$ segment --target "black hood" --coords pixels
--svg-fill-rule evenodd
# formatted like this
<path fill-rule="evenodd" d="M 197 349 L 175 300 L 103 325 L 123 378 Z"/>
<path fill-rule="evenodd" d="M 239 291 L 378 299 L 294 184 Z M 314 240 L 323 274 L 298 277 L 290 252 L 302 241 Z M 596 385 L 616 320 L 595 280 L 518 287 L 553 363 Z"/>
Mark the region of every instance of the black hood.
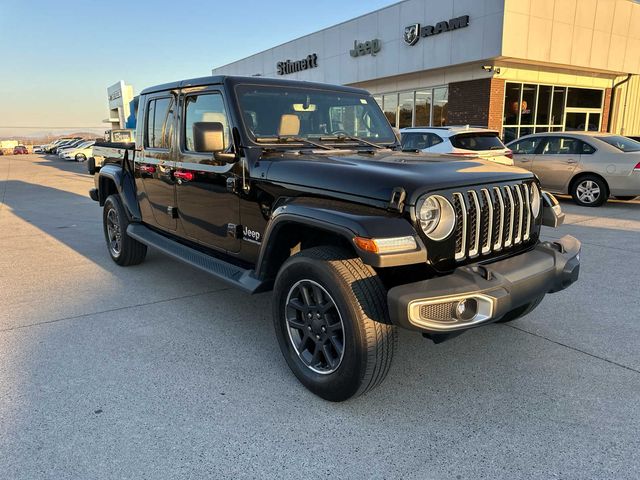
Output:
<path fill-rule="evenodd" d="M 534 174 L 523 169 L 501 165 L 486 160 L 474 159 L 458 160 L 446 155 L 418 154 L 403 152 L 390 152 L 370 154 L 362 154 L 352 151 L 345 154 L 316 153 L 284 153 L 267 159 L 272 160 L 266 178 L 272 182 L 359 196 L 381 201 L 389 201 L 394 188 L 401 187 L 406 191 L 408 204 L 414 204 L 418 196 L 426 192 L 473 185 L 490 184 L 533 178 Z"/>

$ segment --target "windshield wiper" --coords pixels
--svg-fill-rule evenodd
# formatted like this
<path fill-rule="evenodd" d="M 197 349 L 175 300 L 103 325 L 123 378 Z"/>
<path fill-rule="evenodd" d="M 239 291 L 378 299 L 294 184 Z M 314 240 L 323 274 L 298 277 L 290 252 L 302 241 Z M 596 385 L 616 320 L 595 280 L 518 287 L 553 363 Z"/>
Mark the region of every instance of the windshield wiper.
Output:
<path fill-rule="evenodd" d="M 386 148 L 375 143 L 371 142 L 358 137 L 345 134 L 336 134 L 338 135 L 327 137 L 320 137 L 320 140 L 327 140 L 327 141 L 331 140 L 344 141 L 348 140 L 352 141 L 356 141 L 366 145 L 371 146 L 377 149 L 381 149 Z"/>
<path fill-rule="evenodd" d="M 313 146 L 323 149 L 328 150 L 332 150 L 333 148 L 329 146 L 311 141 L 307 139 L 302 137 L 283 135 L 277 135 L 279 136 L 267 137 L 255 137 L 258 142 L 284 143 L 295 142 L 302 143 Z"/>

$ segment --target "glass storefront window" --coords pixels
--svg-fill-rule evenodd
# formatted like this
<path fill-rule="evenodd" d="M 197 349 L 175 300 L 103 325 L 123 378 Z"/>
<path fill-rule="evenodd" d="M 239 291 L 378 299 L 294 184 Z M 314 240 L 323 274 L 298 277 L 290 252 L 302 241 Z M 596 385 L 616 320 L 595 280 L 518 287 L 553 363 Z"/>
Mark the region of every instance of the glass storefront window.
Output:
<path fill-rule="evenodd" d="M 399 94 L 398 126 L 400 128 L 411 127 L 412 125 L 413 112 L 414 102 L 414 92 L 413 91 L 409 92 L 404 92 Z"/>
<path fill-rule="evenodd" d="M 396 119 L 397 121 L 398 100 L 398 96 L 397 92 L 392 94 L 387 94 L 383 96 L 383 111 L 389 122 L 393 127 L 397 126 Z"/>
<path fill-rule="evenodd" d="M 518 138 L 518 128 L 516 127 L 507 127 L 503 129 L 502 139 L 505 144 L 510 142 Z"/>
<path fill-rule="evenodd" d="M 537 85 L 525 84 L 523 86 L 520 117 L 521 119 L 520 124 L 525 125 L 533 125 L 535 122 L 535 111 L 537 92 Z"/>
<path fill-rule="evenodd" d="M 433 115 L 433 126 L 442 126 L 447 125 L 448 121 L 448 87 L 444 87 L 440 88 L 434 88 Z"/>
<path fill-rule="evenodd" d="M 582 88 L 573 88 L 568 88 L 567 103 L 567 107 L 574 108 L 594 108 L 599 109 L 602 105 L 602 90 Z"/>
<path fill-rule="evenodd" d="M 600 127 L 600 114 L 598 113 L 591 113 L 589 114 L 588 123 L 588 131 L 599 131 Z"/>
<path fill-rule="evenodd" d="M 552 114 L 550 124 L 553 125 L 563 125 L 564 106 L 566 87 L 553 87 Z"/>
<path fill-rule="evenodd" d="M 505 89 L 505 101 L 503 121 L 503 125 L 519 125 L 519 109 L 522 84 L 507 83 Z"/>
<path fill-rule="evenodd" d="M 415 96 L 415 126 L 431 126 L 431 121 L 432 90 L 416 91 Z"/>
<path fill-rule="evenodd" d="M 538 125 L 550 125 L 550 117 L 551 101 L 553 86 L 541 85 L 538 88 L 538 95 L 537 108 L 536 119 L 535 123 Z"/>

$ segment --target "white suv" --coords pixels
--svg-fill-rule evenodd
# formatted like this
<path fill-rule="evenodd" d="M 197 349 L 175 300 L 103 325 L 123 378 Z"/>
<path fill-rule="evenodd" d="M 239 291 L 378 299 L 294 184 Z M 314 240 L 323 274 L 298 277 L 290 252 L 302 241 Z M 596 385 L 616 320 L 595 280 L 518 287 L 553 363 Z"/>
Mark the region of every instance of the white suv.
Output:
<path fill-rule="evenodd" d="M 430 127 L 410 127 L 401 129 L 401 142 L 403 151 L 419 151 L 433 153 L 447 154 L 464 157 L 478 157 L 505 165 L 513 165 L 512 151 L 503 144 L 497 131 L 483 128 L 472 127 L 466 126 Z"/>

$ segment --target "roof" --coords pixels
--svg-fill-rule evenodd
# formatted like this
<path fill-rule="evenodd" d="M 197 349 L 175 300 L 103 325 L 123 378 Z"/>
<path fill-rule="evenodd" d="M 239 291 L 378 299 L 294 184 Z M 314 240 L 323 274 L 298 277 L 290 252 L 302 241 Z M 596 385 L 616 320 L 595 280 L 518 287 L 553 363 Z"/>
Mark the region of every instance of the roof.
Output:
<path fill-rule="evenodd" d="M 461 133 L 493 133 L 497 134 L 500 133 L 496 130 L 490 129 L 484 127 L 464 125 L 465 126 L 454 126 L 432 127 L 408 127 L 401 129 L 401 133 L 410 132 L 424 133 L 431 132 L 449 132 L 454 135 Z"/>
<path fill-rule="evenodd" d="M 238 84 L 269 85 L 275 85 L 295 87 L 304 87 L 318 89 L 328 89 L 361 94 L 370 94 L 367 91 L 359 88 L 334 85 L 330 84 L 304 81 L 256 76 L 233 76 L 217 75 L 181 80 L 145 88 L 139 95 L 143 95 L 155 92 L 171 90 L 189 87 L 222 84 L 229 86 L 234 86 Z"/>

